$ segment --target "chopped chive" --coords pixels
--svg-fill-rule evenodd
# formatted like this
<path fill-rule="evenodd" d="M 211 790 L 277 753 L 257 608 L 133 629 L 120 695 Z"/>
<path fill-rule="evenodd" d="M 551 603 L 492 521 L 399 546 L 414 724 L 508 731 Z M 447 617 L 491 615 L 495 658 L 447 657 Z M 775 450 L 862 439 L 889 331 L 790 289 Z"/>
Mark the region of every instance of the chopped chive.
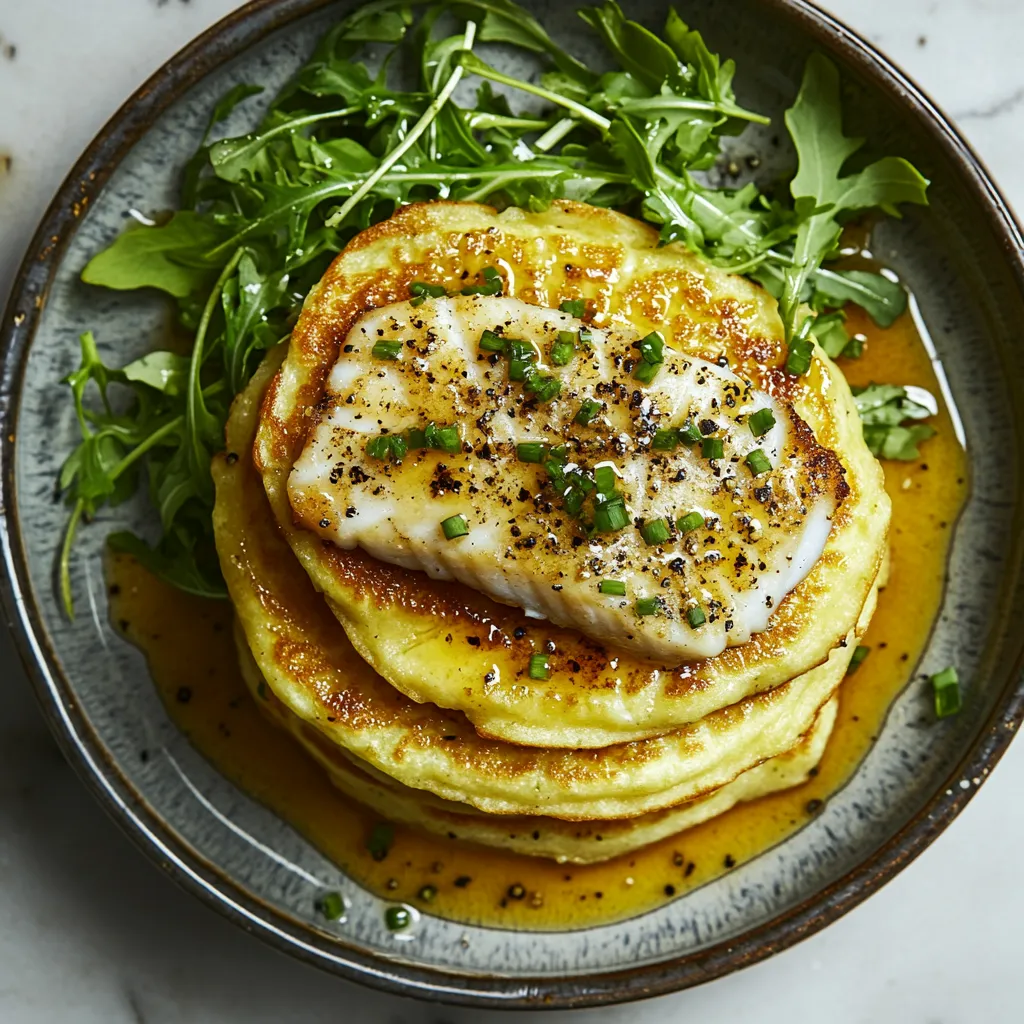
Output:
<path fill-rule="evenodd" d="M 957 671 L 954 666 L 950 666 L 930 678 L 933 687 L 936 716 L 941 719 L 958 714 L 962 708 L 962 698 Z"/>
<path fill-rule="evenodd" d="M 616 580 L 602 580 L 599 584 L 598 589 L 601 594 L 616 596 L 625 596 L 626 590 L 625 582 Z"/>
<path fill-rule="evenodd" d="M 334 921 L 341 918 L 345 910 L 345 902 L 340 892 L 330 891 L 321 895 L 315 902 L 315 909 L 327 920 Z"/>
<path fill-rule="evenodd" d="M 702 440 L 702 436 L 698 427 L 693 421 L 687 421 L 683 427 L 678 428 L 678 435 L 681 442 L 688 445 L 694 444 Z"/>
<path fill-rule="evenodd" d="M 535 653 L 531 655 L 529 662 L 528 674 L 531 679 L 540 680 L 547 680 L 549 677 L 549 667 L 547 655 L 543 653 Z"/>
<path fill-rule="evenodd" d="M 573 300 L 566 300 L 561 303 L 559 307 L 560 311 L 564 312 L 578 319 L 582 319 L 586 313 L 586 301 L 583 299 L 575 299 Z"/>
<path fill-rule="evenodd" d="M 396 360 L 400 357 L 403 345 L 402 341 L 398 340 L 379 340 L 372 346 L 371 353 L 373 358 L 381 360 Z"/>
<path fill-rule="evenodd" d="M 595 468 L 594 473 L 594 477 L 597 489 L 600 494 L 609 495 L 614 492 L 616 484 L 616 475 L 612 466 L 606 465 L 600 465 Z"/>
<path fill-rule="evenodd" d="M 365 450 L 368 456 L 375 459 L 384 460 L 388 458 L 391 450 L 390 437 L 386 435 L 381 435 L 371 439 L 366 445 Z"/>
<path fill-rule="evenodd" d="M 522 462 L 533 463 L 541 463 L 544 453 L 544 444 L 537 442 L 526 442 L 517 444 L 517 459 Z"/>
<path fill-rule="evenodd" d="M 654 331 L 649 334 L 639 342 L 639 350 L 643 361 L 649 364 L 657 364 L 664 361 L 664 339 L 659 332 Z"/>
<path fill-rule="evenodd" d="M 845 358 L 858 359 L 862 356 L 865 345 L 865 339 L 859 335 L 855 335 L 847 342 L 840 355 Z"/>
<path fill-rule="evenodd" d="M 679 431 L 675 429 L 658 429 L 652 437 L 652 448 L 658 450 L 672 450 L 677 446 L 680 440 Z"/>
<path fill-rule="evenodd" d="M 491 352 L 504 352 L 507 345 L 507 339 L 489 330 L 484 330 L 479 341 L 479 349 Z"/>
<path fill-rule="evenodd" d="M 654 597 L 652 598 L 642 598 L 637 600 L 635 604 L 635 611 L 638 616 L 647 616 L 659 614 L 661 603 L 660 598 Z"/>
<path fill-rule="evenodd" d="M 398 931 L 403 930 L 409 926 L 412 920 L 411 914 L 407 908 L 399 906 L 389 906 L 385 912 L 385 922 L 388 929 L 392 931 Z"/>
<path fill-rule="evenodd" d="M 425 431 L 419 428 L 411 428 L 406 435 L 407 441 L 409 449 L 418 450 L 426 449 L 428 446 Z"/>
<path fill-rule="evenodd" d="M 452 540 L 469 534 L 468 523 L 463 515 L 457 514 L 446 519 L 441 522 L 441 527 L 446 539 Z"/>
<path fill-rule="evenodd" d="M 442 450 L 450 454 L 458 454 L 461 450 L 461 441 L 459 429 L 456 425 L 440 427 L 433 423 L 429 423 L 424 432 L 424 436 L 427 447 L 437 450 Z"/>
<path fill-rule="evenodd" d="M 581 510 L 586 497 L 584 490 L 574 483 L 569 488 L 563 496 L 562 503 L 566 512 L 575 517 Z"/>
<path fill-rule="evenodd" d="M 774 415 L 770 408 L 763 408 L 758 410 L 749 417 L 748 421 L 748 425 L 752 433 L 756 437 L 761 437 L 775 426 L 776 423 Z"/>
<path fill-rule="evenodd" d="M 574 418 L 574 422 L 581 426 L 588 426 L 602 408 L 602 403 L 596 401 L 592 399 L 586 399 L 582 402 L 579 410 Z"/>
<path fill-rule="evenodd" d="M 555 462 L 564 465 L 568 460 L 568 449 L 566 445 L 562 444 L 551 448 L 548 453 L 550 459 Z"/>
<path fill-rule="evenodd" d="M 529 377 L 533 375 L 534 371 L 530 361 L 514 359 L 509 362 L 509 379 L 516 381 L 526 381 Z"/>
<path fill-rule="evenodd" d="M 788 373 L 795 376 L 800 376 L 807 373 L 811 364 L 814 344 L 811 340 L 797 338 L 790 344 L 785 368 Z"/>
<path fill-rule="evenodd" d="M 752 474 L 755 476 L 768 472 L 772 469 L 772 465 L 761 449 L 756 449 L 748 454 L 744 460 L 750 469 Z"/>
<path fill-rule="evenodd" d="M 417 306 L 422 305 L 428 297 L 433 298 L 447 297 L 447 290 L 442 286 L 420 281 L 412 281 L 409 286 L 409 291 L 414 297 L 411 301 L 412 305 Z"/>
<path fill-rule="evenodd" d="M 706 521 L 700 512 L 693 511 L 678 519 L 676 525 L 680 532 L 684 534 L 704 527 Z"/>
<path fill-rule="evenodd" d="M 665 520 L 658 519 L 643 524 L 640 529 L 641 535 L 648 546 L 656 546 L 662 544 L 671 537 L 671 530 Z"/>
<path fill-rule="evenodd" d="M 871 650 L 870 646 L 859 645 L 855 648 L 845 674 L 848 676 L 854 674 L 869 654 Z"/>
<path fill-rule="evenodd" d="M 653 380 L 658 370 L 660 364 L 652 364 L 640 359 L 635 368 L 632 377 L 642 383 L 649 384 Z"/>
<path fill-rule="evenodd" d="M 558 378 L 548 375 L 533 374 L 526 381 L 526 389 L 535 395 L 540 402 L 548 402 L 554 399 L 561 392 L 562 382 Z"/>
<path fill-rule="evenodd" d="M 492 296 L 501 294 L 503 285 L 502 279 L 498 270 L 492 266 L 483 268 L 482 275 L 484 279 L 484 284 L 472 285 L 460 289 L 462 295 L 485 295 Z"/>
<path fill-rule="evenodd" d="M 582 327 L 578 333 L 578 339 L 581 345 L 590 347 L 593 342 L 593 331 L 586 327 Z"/>
<path fill-rule="evenodd" d="M 390 435 L 390 451 L 392 460 L 397 463 L 401 463 L 408 451 L 409 446 L 405 438 L 400 435 Z"/>
<path fill-rule="evenodd" d="M 394 840 L 394 827 L 388 822 L 379 822 L 373 826 L 366 843 L 366 847 L 374 861 L 382 861 L 387 857 Z"/>
<path fill-rule="evenodd" d="M 621 499 L 614 499 L 599 505 L 594 509 L 594 528 L 598 533 L 618 532 L 630 524 L 630 518 Z"/>
<path fill-rule="evenodd" d="M 564 331 L 559 331 L 557 341 L 552 344 L 550 354 L 552 364 L 556 366 L 566 366 L 572 361 L 575 351 L 576 336 L 572 332 Z"/>
<path fill-rule="evenodd" d="M 695 629 L 705 624 L 706 620 L 706 616 L 702 608 L 698 605 L 690 608 L 687 612 L 687 620 L 691 628 Z"/>
<path fill-rule="evenodd" d="M 704 437 L 702 444 L 702 454 L 704 458 L 711 460 L 723 459 L 724 455 L 724 445 L 722 439 L 711 437 Z"/>

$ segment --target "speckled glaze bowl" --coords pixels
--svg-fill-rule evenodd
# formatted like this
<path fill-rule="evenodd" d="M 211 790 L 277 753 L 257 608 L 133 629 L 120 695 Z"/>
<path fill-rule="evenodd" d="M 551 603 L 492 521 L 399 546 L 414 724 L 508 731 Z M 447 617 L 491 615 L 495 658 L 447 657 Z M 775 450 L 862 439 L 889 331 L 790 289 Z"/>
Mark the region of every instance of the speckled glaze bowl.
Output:
<path fill-rule="evenodd" d="M 905 154 L 932 180 L 931 207 L 886 224 L 874 240 L 876 252 L 910 286 L 961 418 L 973 472 L 971 497 L 956 531 L 945 604 L 914 680 L 955 662 L 966 685 L 965 710 L 955 719 L 934 723 L 926 685 L 914 681 L 894 704 L 878 740 L 853 780 L 806 827 L 787 841 L 683 899 L 623 923 L 576 932 L 536 934 L 468 927 L 425 916 L 403 942 L 384 927 L 380 900 L 353 884 L 293 830 L 219 776 L 170 724 L 137 651 L 117 638 L 107 622 L 101 556 L 106 532 L 125 525 L 146 530 L 151 516 L 140 502 L 104 512 L 100 525 L 82 531 L 73 572 L 82 614 L 71 624 L 62 616 L 53 586 L 54 555 L 66 510 L 54 500 L 55 472 L 77 436 L 72 410 L 58 382 L 77 362 L 78 333 L 89 327 L 123 361 L 147 347 L 162 313 L 149 296 L 88 289 L 78 281 L 82 265 L 120 231 L 129 211 L 172 207 L 177 170 L 199 140 L 214 100 L 237 81 L 259 81 L 273 92 L 307 54 L 315 37 L 351 5 L 317 0 L 257 0 L 210 30 L 174 58 L 126 103 L 78 162 L 47 213 L 21 270 L 0 334 L 3 603 L 45 713 L 67 755 L 99 799 L 147 853 L 180 883 L 245 928 L 317 966 L 391 991 L 470 1005 L 566 1007 L 625 1001 L 693 985 L 762 959 L 826 925 L 882 885 L 926 847 L 964 806 L 996 763 L 1024 715 L 1021 467 L 1024 448 L 1024 244 L 1003 200 L 966 144 L 927 99 L 864 41 L 802 0 L 682 0 L 682 13 L 718 50 L 737 58 L 739 99 L 781 119 L 809 51 L 821 49 L 841 65 L 851 134 L 868 135 L 873 148 Z M 571 5 L 528 2 L 553 33 L 586 58 Z M 313 896 L 325 886 L 343 890 L 350 904 L 346 920 L 329 924 L 313 915 Z M 624 5 L 631 16 L 661 24 L 665 4 L 638 0 Z M 226 127 L 245 132 L 254 116 L 250 105 Z"/>

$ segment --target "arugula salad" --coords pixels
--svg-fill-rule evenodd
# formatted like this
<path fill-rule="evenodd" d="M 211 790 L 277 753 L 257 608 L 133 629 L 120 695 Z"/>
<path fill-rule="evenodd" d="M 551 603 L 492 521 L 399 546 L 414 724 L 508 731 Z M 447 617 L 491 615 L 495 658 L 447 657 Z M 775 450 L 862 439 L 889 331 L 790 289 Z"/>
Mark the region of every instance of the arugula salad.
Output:
<path fill-rule="evenodd" d="M 905 159 L 891 156 L 867 163 L 854 158 L 864 141 L 843 135 L 838 70 L 822 55 L 812 55 L 784 122 L 798 157 L 794 175 L 771 190 L 714 186 L 708 173 L 723 159 L 723 140 L 769 119 L 738 104 L 733 89 L 734 63 L 711 53 L 700 35 L 671 10 L 660 35 L 627 18 L 614 0 L 579 10 L 583 25 L 603 42 L 609 71 L 590 68 L 553 41 L 540 23 L 511 0 L 374 0 L 344 19 L 323 37 L 309 60 L 271 102 L 255 132 L 218 139 L 217 127 L 239 106 L 263 91 L 259 84 L 236 85 L 213 109 L 203 141 L 181 172 L 179 209 L 153 222 L 134 224 L 88 263 L 81 277 L 89 284 L 120 290 L 152 287 L 169 295 L 192 342 L 189 352 L 158 350 L 122 367 L 105 366 L 92 333 L 82 335 L 80 367 L 67 377 L 83 439 L 62 467 L 58 486 L 71 509 L 58 563 L 62 598 L 69 616 L 73 611 L 69 567 L 76 531 L 103 507 L 123 501 L 144 487 L 160 517 L 161 535 L 155 546 L 124 531 L 109 537 L 112 548 L 132 554 L 159 577 L 195 595 L 226 596 L 213 545 L 211 456 L 221 449 L 228 408 L 267 350 L 287 339 L 307 293 L 351 237 L 408 203 L 442 198 L 540 210 L 561 197 L 622 210 L 658 226 L 662 243 L 679 242 L 722 268 L 754 278 L 778 299 L 789 348 L 787 373 L 804 374 L 816 343 L 831 357 L 858 358 L 862 342 L 846 331 L 844 308 L 855 303 L 885 328 L 906 309 L 907 294 L 892 276 L 837 265 L 844 223 L 868 211 L 897 216 L 899 203 L 926 204 L 927 181 Z M 933 429 L 921 422 L 931 411 L 894 382 L 861 389 L 856 398 L 870 449 L 882 458 L 913 459 Z M 542 73 L 523 80 L 494 68 L 495 43 L 535 60 Z"/>

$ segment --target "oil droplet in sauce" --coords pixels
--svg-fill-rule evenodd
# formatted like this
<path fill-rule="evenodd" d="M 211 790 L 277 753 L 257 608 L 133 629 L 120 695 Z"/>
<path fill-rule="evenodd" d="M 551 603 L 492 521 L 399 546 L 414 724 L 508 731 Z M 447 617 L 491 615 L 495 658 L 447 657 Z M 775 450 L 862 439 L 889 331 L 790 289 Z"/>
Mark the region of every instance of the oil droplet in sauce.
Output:
<path fill-rule="evenodd" d="M 769 849 L 804 826 L 850 777 L 878 734 L 890 704 L 911 678 L 941 604 L 950 539 L 968 488 L 968 468 L 926 351 L 908 314 L 883 331 L 853 308 L 846 327 L 868 337 L 862 359 L 841 361 L 852 386 L 878 382 L 920 385 L 940 398 L 940 412 L 932 421 L 938 434 L 923 444 L 918 462 L 884 462 L 887 489 L 892 499 L 891 574 L 864 642 L 872 651 L 857 672 L 842 683 L 836 726 L 815 776 L 800 786 L 747 803 L 686 832 L 607 863 L 588 866 L 565 865 L 427 835 L 395 825 L 393 842 L 383 859 L 373 859 L 366 845 L 378 816 L 334 790 L 321 768 L 286 734 L 261 714 L 240 676 L 232 637 L 230 604 L 194 598 L 157 581 L 128 556 L 112 554 L 109 567 L 111 617 L 127 639 L 145 651 L 154 681 L 173 720 L 198 750 L 225 776 L 297 829 L 356 882 L 389 902 L 466 923 L 521 929 L 562 930 L 613 922 L 661 906 Z"/>

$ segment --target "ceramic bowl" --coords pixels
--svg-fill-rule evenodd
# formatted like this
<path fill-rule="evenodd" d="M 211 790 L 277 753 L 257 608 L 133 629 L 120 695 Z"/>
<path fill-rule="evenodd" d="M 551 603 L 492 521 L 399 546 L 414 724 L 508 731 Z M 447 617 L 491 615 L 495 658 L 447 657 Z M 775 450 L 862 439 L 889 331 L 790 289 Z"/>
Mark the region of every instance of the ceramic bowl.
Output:
<path fill-rule="evenodd" d="M 274 91 L 304 58 L 318 34 L 351 6 L 322 0 L 257 0 L 217 25 L 177 55 L 125 104 L 82 156 L 50 207 L 22 267 L 3 325 L 0 353 L 0 537 L 7 574 L 1 585 L 5 609 L 46 716 L 68 757 L 99 799 L 149 855 L 185 887 L 254 934 L 311 963 L 389 991 L 472 1005 L 571 1007 L 628 1000 L 693 985 L 755 962 L 825 926 L 882 885 L 926 847 L 964 806 L 1004 751 L 1022 718 L 1022 452 L 1024 448 L 1024 270 L 1021 235 L 996 187 L 948 121 L 899 71 L 848 29 L 802 0 L 684 0 L 682 13 L 719 51 L 737 58 L 739 99 L 781 120 L 809 51 L 823 50 L 841 67 L 850 133 L 868 135 L 872 148 L 902 153 L 932 179 L 930 207 L 884 225 L 875 238 L 877 253 L 912 289 L 960 415 L 973 470 L 971 497 L 955 533 L 945 604 L 915 679 L 955 662 L 966 684 L 965 710 L 957 718 L 934 724 L 926 687 L 916 681 L 897 699 L 877 740 L 855 777 L 806 827 L 779 846 L 676 902 L 623 923 L 574 933 L 517 933 L 422 918 L 412 941 L 398 943 L 384 926 L 379 900 L 351 883 L 296 832 L 218 775 L 170 724 L 139 653 L 116 636 L 107 621 L 101 557 L 105 533 L 117 527 L 151 528 L 151 515 L 140 502 L 105 511 L 99 524 L 81 532 L 73 576 L 82 614 L 68 623 L 54 594 L 54 557 L 66 510 L 54 498 L 55 473 L 77 436 L 70 403 L 58 381 L 77 364 L 78 334 L 91 327 L 112 358 L 126 360 L 149 344 L 162 314 L 150 296 L 90 290 L 78 281 L 82 265 L 121 231 L 129 211 L 172 207 L 177 170 L 199 140 L 213 102 L 236 81 L 257 81 Z M 570 4 L 526 3 L 582 57 L 589 56 Z M 324 884 L 344 890 L 351 906 L 345 923 L 327 924 L 313 913 L 313 896 Z M 625 4 L 630 16 L 661 24 L 665 4 L 636 0 Z M 226 128 L 245 132 L 256 117 L 250 104 Z"/>

